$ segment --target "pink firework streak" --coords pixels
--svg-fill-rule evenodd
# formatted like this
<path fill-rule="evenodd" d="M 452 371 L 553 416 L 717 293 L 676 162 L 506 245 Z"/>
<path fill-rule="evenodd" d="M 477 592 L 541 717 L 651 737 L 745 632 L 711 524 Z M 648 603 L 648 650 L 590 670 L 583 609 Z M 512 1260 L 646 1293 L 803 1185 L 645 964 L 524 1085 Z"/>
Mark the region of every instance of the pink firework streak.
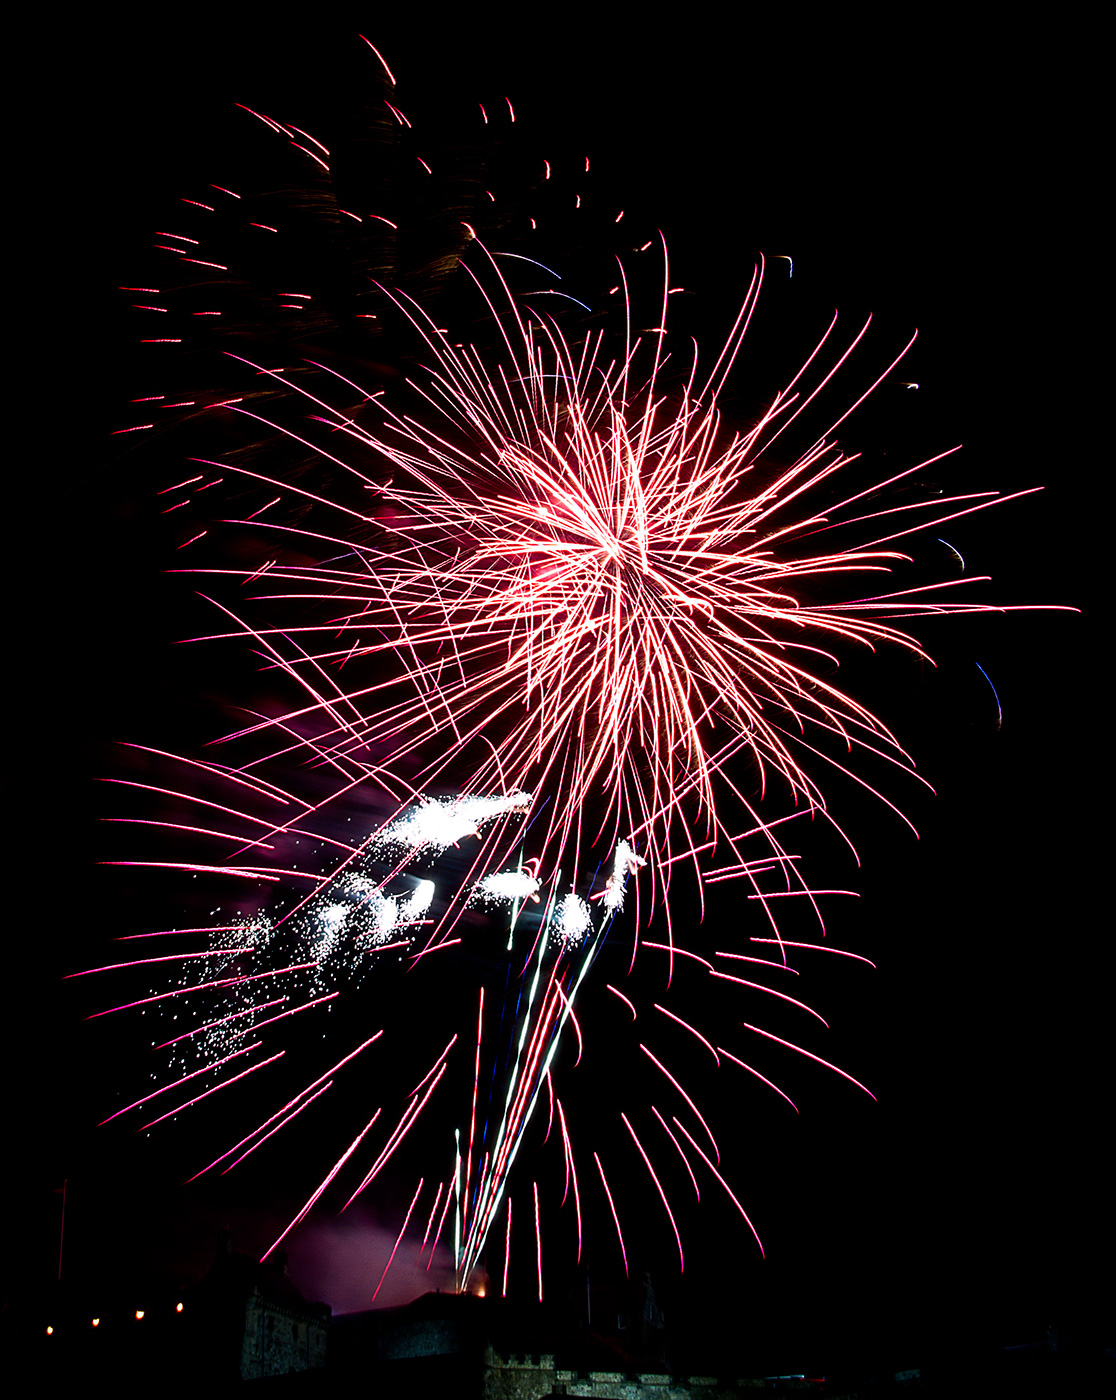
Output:
<path fill-rule="evenodd" d="M 510 910 L 506 1019 L 462 987 L 460 1023 L 448 1030 L 418 1012 L 402 1043 L 422 1076 L 390 1109 L 358 1112 L 363 1126 L 278 1239 L 296 1227 L 352 1159 L 350 1203 L 385 1170 L 447 1078 L 459 1080 L 468 1114 L 451 1182 L 442 1163 L 419 1179 L 391 1258 L 422 1198 L 432 1258 L 454 1199 L 454 1267 L 459 1288 L 477 1278 L 492 1229 L 503 1222 L 505 1291 L 512 1216 L 506 1185 L 542 1104 L 580 1236 L 583 1196 L 599 1180 L 626 1267 L 621 1198 L 609 1187 L 599 1141 L 578 1141 L 552 1081 L 593 1036 L 577 1014 L 585 982 L 634 888 L 633 964 L 641 926 L 663 909 L 668 941 L 643 945 L 670 985 L 677 959 L 723 984 L 821 1017 L 785 991 L 715 969 L 710 957 L 741 958 L 769 977 L 789 971 L 790 949 L 816 946 L 780 938 L 778 902 L 848 892 L 814 890 L 783 843 L 783 823 L 828 812 L 822 775 L 837 770 L 893 806 L 857 768 L 861 758 L 912 768 L 889 728 L 830 679 L 843 649 L 892 647 L 926 656 L 899 620 L 993 609 L 940 588 L 889 588 L 904 538 L 1008 498 L 989 491 L 880 507 L 878 493 L 926 469 L 923 461 L 869 487 L 835 491 L 834 476 L 849 464 L 833 433 L 895 369 L 913 340 L 860 384 L 851 404 L 785 466 L 769 466 L 797 423 L 865 338 L 868 323 L 840 342 L 835 317 L 794 376 L 747 429 L 726 425 L 718 402 L 744 341 L 764 279 L 758 265 L 725 343 L 709 358 L 693 348 L 683 369 L 667 351 L 667 257 L 653 331 L 637 335 L 622 267 L 626 329 L 616 346 L 599 331 L 567 336 L 556 319 L 515 298 L 496 255 L 477 242 L 463 266 L 501 336 L 496 355 L 457 344 L 405 293 L 381 289 L 421 339 L 426 369 L 386 400 L 321 364 L 309 390 L 297 370 L 236 355 L 255 379 L 301 397 L 315 427 L 303 434 L 231 399 L 220 404 L 314 453 L 345 491 L 227 461 L 207 463 L 180 488 L 205 489 L 219 476 L 267 490 L 270 500 L 247 518 L 273 540 L 285 530 L 260 519 L 279 501 L 337 519 L 330 529 L 286 529 L 287 546 L 236 572 L 287 624 L 256 624 L 221 602 L 222 636 L 245 639 L 301 696 L 294 706 L 226 735 L 223 761 L 183 759 L 192 776 L 171 789 L 137 783 L 192 814 L 171 824 L 185 838 L 222 843 L 221 859 L 128 861 L 254 884 L 299 882 L 286 906 L 179 932 L 215 945 L 97 969 L 184 963 L 177 987 L 110 1008 L 171 1004 L 187 1025 L 175 1026 L 172 1086 L 201 1081 L 181 1110 L 276 1065 L 273 1037 L 321 1017 L 390 962 L 414 979 L 453 977 L 481 910 Z M 664 1023 L 705 1048 L 719 1074 L 741 1067 L 779 1095 L 783 1090 L 671 1008 L 653 1001 L 654 1026 L 622 991 L 606 988 L 631 1011 L 633 1046 L 655 1066 L 666 1112 L 616 1105 L 615 1172 L 646 1171 L 683 1258 L 681 1235 L 654 1151 L 685 1167 L 687 1185 L 714 1178 L 754 1234 L 690 1084 L 640 1039 Z M 669 882 L 683 862 L 703 884 L 741 878 L 763 924 L 751 954 L 680 948 L 671 929 Z M 329 1066 L 274 1102 L 209 1168 L 248 1156 L 343 1083 L 382 1032 L 333 1047 Z M 354 801 L 386 815 L 347 841 L 328 828 L 328 813 Z M 825 1058 L 739 1018 L 737 1026 L 862 1085 Z M 312 138 L 262 118 L 328 175 L 329 152 Z M 542 1294 L 539 1173 L 532 1171 L 535 1273 Z M 305 764 L 321 778 L 312 798 L 297 796 L 290 773 Z M 288 859 L 297 838 L 325 852 L 311 870 Z M 452 848 L 459 866 L 446 884 L 437 860 Z M 364 1145 L 384 1110 L 385 1135 Z"/>

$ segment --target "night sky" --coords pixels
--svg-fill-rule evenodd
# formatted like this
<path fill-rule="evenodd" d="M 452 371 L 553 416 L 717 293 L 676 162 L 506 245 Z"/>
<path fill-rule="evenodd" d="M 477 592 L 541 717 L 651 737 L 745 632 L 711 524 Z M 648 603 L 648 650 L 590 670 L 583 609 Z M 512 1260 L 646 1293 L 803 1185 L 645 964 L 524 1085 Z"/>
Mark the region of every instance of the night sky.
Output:
<path fill-rule="evenodd" d="M 887 789 L 920 831 L 920 841 L 878 804 L 844 794 L 863 867 L 811 835 L 815 880 L 860 891 L 834 913 L 829 937 L 878 964 L 804 967 L 796 992 L 821 1008 L 833 1028 L 807 1043 L 872 1087 L 879 1103 L 801 1063 L 784 1067 L 800 1115 L 752 1094 L 720 1107 L 730 1179 L 764 1239 L 766 1260 L 711 1183 L 704 1212 L 685 1211 L 686 1273 L 654 1196 L 636 1249 L 680 1335 L 741 1337 L 758 1364 L 828 1365 L 835 1355 L 884 1355 L 914 1365 L 931 1354 L 1040 1341 L 1049 1325 L 1091 1333 L 1103 1309 L 1089 1281 L 1109 1252 L 1111 1223 L 1099 1165 L 1107 1062 L 1103 996 L 1109 953 L 1098 801 L 1105 751 L 1093 608 L 930 622 L 919 631 L 939 669 L 886 660 L 859 693 L 897 732 L 938 796 L 896 776 Z M 805 33 L 801 17 L 766 19 L 729 36 L 712 22 L 659 32 L 580 22 L 497 22 L 483 10 L 467 28 L 361 20 L 396 72 L 403 109 L 436 125 L 510 95 L 523 142 L 558 165 L 589 154 L 596 207 L 626 208 L 630 226 L 665 232 L 682 316 L 701 340 L 725 331 L 758 252 L 793 255 L 793 280 L 773 261 L 732 408 L 746 415 L 755 384 L 813 344 L 835 306 L 850 330 L 874 311 L 870 363 L 880 369 L 918 326 L 921 337 L 902 368 L 918 392 L 878 394 L 840 434 L 884 474 L 963 442 L 942 481 L 944 490 L 1046 490 L 943 529 L 991 601 L 1084 606 L 1099 468 L 1088 426 L 1094 372 L 1086 345 L 1091 213 L 1076 110 L 1034 76 L 1070 59 L 1029 44 L 927 32 L 905 11 L 881 34 L 861 25 Z M 7 1050 L 20 1123 L 8 1161 L 14 1289 L 50 1280 L 56 1263 L 58 1185 L 70 1178 L 69 1278 L 198 1275 L 224 1222 L 246 1251 L 259 1251 L 305 1193 L 304 1144 L 285 1148 L 241 1181 L 179 1192 L 188 1123 L 155 1142 L 92 1130 L 129 1055 L 126 1029 L 97 1040 L 80 1019 L 108 992 L 58 978 L 102 957 L 115 928 L 142 919 L 126 874 L 104 869 L 103 776 L 114 771 L 113 740 L 182 743 L 221 705 L 219 676 L 171 644 L 198 624 L 187 584 L 170 578 L 150 496 L 177 470 L 107 435 L 129 417 L 134 377 L 154 378 L 132 346 L 138 331 L 117 290 L 148 257 L 149 233 L 176 194 L 217 179 L 227 132 L 251 149 L 239 101 L 312 126 L 363 59 L 349 29 L 177 27 L 164 18 L 69 51 L 63 152 L 47 151 L 51 325 L 35 374 L 49 450 L 33 458 L 27 541 L 39 580 L 62 577 L 61 603 L 38 605 L 37 682 L 18 699 L 11 741 L 28 760 L 29 857 L 10 876 L 29 897 L 15 938 L 12 1008 L 34 1010 Z M 370 1293 L 415 1178 L 408 1166 L 349 1228 L 322 1219 L 291 1252 L 296 1283 L 345 1310 Z M 644 1079 L 610 1062 L 603 1042 L 584 1098 L 593 1115 L 647 1097 Z M 615 1234 L 595 1203 L 588 1252 L 594 1285 L 616 1274 Z M 694 944 L 725 947 L 711 928 L 738 920 L 738 904 L 722 885 Z M 577 1285 L 562 1234 L 547 1265 L 555 1302 Z M 573 231 L 571 262 L 588 266 L 590 235 Z"/>

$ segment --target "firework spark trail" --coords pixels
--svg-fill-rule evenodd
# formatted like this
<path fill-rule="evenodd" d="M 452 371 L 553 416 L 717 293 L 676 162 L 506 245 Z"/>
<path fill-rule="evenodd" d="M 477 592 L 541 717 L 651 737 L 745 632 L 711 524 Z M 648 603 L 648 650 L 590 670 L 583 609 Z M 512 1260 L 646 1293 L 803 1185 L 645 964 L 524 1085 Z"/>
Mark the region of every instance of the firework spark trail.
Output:
<path fill-rule="evenodd" d="M 603 1166 L 597 1153 L 594 1150 L 593 1154 L 616 1229 L 624 1265 L 625 1276 L 629 1275 L 626 1249 L 624 1243 L 622 1231 L 612 1194 L 607 1181 Z"/>
<path fill-rule="evenodd" d="M 452 1193 L 450 1189 L 450 1183 L 447 1182 L 446 1192 L 444 1200 L 442 1213 L 439 1219 L 439 1223 L 431 1245 L 430 1255 L 425 1269 L 429 1271 L 442 1233 L 452 1197 Z"/>
<path fill-rule="evenodd" d="M 680 1157 L 693 1185 L 696 1197 L 699 1202 L 701 1198 L 699 1185 L 687 1158 L 671 1129 L 655 1105 L 651 1105 L 652 1112 L 671 1140 Z"/>
<path fill-rule="evenodd" d="M 546 1083 L 551 1125 L 557 1108 L 567 1198 L 572 1184 L 581 1258 L 581 1204 L 573 1140 L 551 1074 L 568 1025 L 583 1052 L 577 997 L 632 883 L 636 900 L 632 947 L 666 952 L 668 990 L 676 962 L 821 1017 L 812 1007 L 764 984 L 729 975 L 674 940 L 667 894 L 678 861 L 692 867 L 702 914 L 705 884 L 743 878 L 767 921 L 782 960 L 716 953 L 790 973 L 788 949 L 840 950 L 780 937 L 775 900 L 807 900 L 824 932 L 819 896 L 799 867 L 776 830 L 792 817 L 821 815 L 853 846 L 829 810 L 818 772 L 828 767 L 902 811 L 837 754 L 867 756 L 923 781 L 885 723 L 827 679 L 845 649 L 890 646 L 929 660 L 898 620 L 999 609 L 943 593 L 981 578 L 875 592 L 908 556 L 884 547 L 1011 497 L 975 491 L 874 509 L 868 498 L 950 455 L 944 452 L 831 504 L 834 475 L 851 465 L 833 433 L 897 369 L 913 338 L 788 467 L 767 464 L 865 340 L 871 318 L 840 346 L 835 315 L 798 370 L 747 429 L 726 429 L 719 404 L 759 302 L 765 267 L 756 265 L 734 323 L 707 372 L 696 345 L 680 374 L 667 341 L 668 257 L 653 331 L 637 336 L 625 267 L 620 268 L 625 333 L 613 352 L 603 330 L 567 338 L 558 321 L 514 294 L 497 257 L 476 239 L 461 263 L 500 337 L 495 357 L 457 344 L 405 290 L 377 289 L 420 339 L 426 364 L 400 391 L 371 393 L 333 367 L 227 356 L 266 387 L 211 402 L 326 464 L 342 487 L 317 491 L 236 460 L 211 462 L 170 490 L 187 492 L 172 511 L 227 477 L 280 493 L 237 523 L 285 536 L 294 549 L 238 569 L 203 569 L 259 590 L 234 608 L 212 599 L 241 639 L 302 698 L 282 714 L 256 712 L 223 743 L 250 749 L 239 764 L 185 759 L 201 780 L 239 786 L 235 807 L 182 788 L 112 780 L 155 796 L 232 815 L 250 835 L 179 822 L 111 818 L 238 847 L 220 860 L 121 860 L 108 863 L 259 882 L 310 881 L 279 917 L 179 932 L 242 934 L 247 943 L 111 965 L 98 971 L 204 959 L 204 979 L 108 1010 L 230 992 L 250 1003 L 162 1042 L 203 1062 L 130 1108 L 262 1044 L 227 1052 L 236 1039 L 328 1002 L 388 950 L 407 950 L 412 975 L 430 953 L 462 944 L 466 910 L 510 910 L 508 1060 L 487 1112 L 480 1105 L 485 989 L 480 991 L 467 1132 L 431 1243 L 429 1269 L 454 1196 L 457 1282 L 467 1287 L 506 1195 L 505 1293 L 511 1225 L 510 1175 Z M 329 1091 L 334 1073 L 380 1035 L 378 1031 L 210 1164 L 241 1161 Z M 398 1122 L 346 1206 L 371 1183 L 408 1136 L 450 1065 L 456 1033 L 407 1098 Z M 341 842 L 317 818 L 370 791 L 393 809 L 364 840 Z M 466 878 L 387 889 L 415 860 L 430 860 L 477 838 Z M 324 869 L 246 865 L 245 856 L 303 836 L 328 852 Z M 244 108 L 328 178 L 331 153 L 305 130 Z M 257 771 L 303 761 L 335 785 L 308 802 Z M 280 502 L 341 520 L 329 530 L 258 519 Z M 379 1108 L 279 1238 L 303 1221 L 379 1119 Z M 311 989 L 311 998 L 261 1021 L 261 1014 L 294 997 L 256 999 L 277 975 Z M 782 1089 L 657 1001 L 661 1015 L 786 1098 Z M 258 411 L 274 389 L 309 412 L 297 430 Z M 162 233 L 175 259 L 227 272 L 186 235 Z M 682 1239 L 663 1186 L 627 1114 L 620 1115 L 667 1209 L 682 1261 Z M 672 1084 L 721 1156 L 695 1101 L 645 1043 L 637 1047 Z M 582 873 L 602 847 L 613 852 L 603 889 L 584 890 Z M 715 1164 L 676 1117 L 676 1127 L 755 1229 Z M 739 1025 L 865 1086 L 810 1051 L 740 1020 Z M 622 1226 L 599 1152 L 592 1150 L 625 1261 Z M 653 1106 L 700 1198 L 699 1183 L 681 1139 Z M 665 911 L 666 943 L 639 936 L 657 908 Z M 276 626 L 248 620 L 248 603 L 287 613 Z M 534 938 L 527 953 L 513 946 L 527 904 Z M 542 1297 L 540 1195 L 534 1180 L 536 1263 Z M 284 309 L 305 310 L 312 295 L 297 289 L 280 293 Z M 808 601 L 809 590 L 844 586 L 840 601 Z M 440 1182 L 418 1254 L 425 1250 L 441 1200 Z M 412 1198 L 380 1287 L 422 1192 Z M 796 810 L 770 815 L 773 788 Z M 392 97 L 396 79 L 368 39 Z M 765 842 L 763 858 L 745 857 L 745 841 Z M 280 1058 L 283 1050 L 204 1095 Z M 635 1021 L 637 1005 L 609 983 Z M 384 98 L 401 130 L 411 122 Z"/>
<path fill-rule="evenodd" d="M 625 1113 L 621 1113 L 621 1119 L 628 1131 L 648 1171 L 661 1199 L 675 1237 L 678 1249 L 680 1271 L 684 1271 L 684 1259 L 681 1238 L 675 1218 L 664 1189 L 642 1144 Z"/>
<path fill-rule="evenodd" d="M 423 1187 L 424 1179 L 420 1178 L 419 1183 L 408 1209 L 399 1233 L 372 1298 L 373 1304 L 377 1297 L 393 1261 Z"/>
<path fill-rule="evenodd" d="M 690 1096 L 682 1087 L 678 1081 L 653 1053 L 642 1042 L 639 1047 L 643 1054 L 660 1070 L 685 1101 L 706 1132 L 719 1160 L 721 1155 L 717 1143 L 711 1130 Z"/>
<path fill-rule="evenodd" d="M 354 1059 L 382 1036 L 383 1031 L 379 1030 L 339 1061 L 316 1080 L 301 1090 L 275 1113 L 269 1118 L 246 1135 L 229 1150 L 197 1172 L 189 1181 L 193 1181 L 216 1166 L 274 1123 L 295 1106 L 298 1100 L 316 1090 L 341 1068 Z"/>
<path fill-rule="evenodd" d="M 150 1093 L 119 1110 L 102 1121 L 98 1126 L 103 1126 L 117 1117 L 133 1108 L 139 1107 L 160 1095 L 199 1075 L 216 1069 L 230 1060 L 258 1048 L 260 1041 L 236 1051 L 221 1060 L 205 1065 L 175 1081 L 159 1087 Z"/>
<path fill-rule="evenodd" d="M 334 1080 L 328 1080 L 321 1088 L 310 1094 L 272 1128 L 261 1136 L 223 1169 L 221 1175 L 226 1174 L 238 1165 L 273 1136 L 280 1131 L 334 1085 Z"/>
<path fill-rule="evenodd" d="M 300 1211 L 285 1228 L 263 1255 L 261 1261 L 266 1259 L 290 1232 L 304 1219 L 313 1206 L 359 1146 L 365 1136 L 377 1120 L 382 1110 L 379 1106 L 371 1118 L 312 1194 Z"/>
<path fill-rule="evenodd" d="M 576 1166 L 561 1100 L 556 1100 L 562 1137 L 566 1171 L 566 1180 L 561 1204 L 564 1204 L 572 1181 L 577 1229 L 577 1259 L 580 1263 L 582 1247 L 582 1222 L 580 1196 Z"/>
<path fill-rule="evenodd" d="M 353 1192 L 343 1206 L 342 1210 L 346 1209 L 367 1187 L 383 1168 L 416 1122 L 423 1108 L 433 1093 L 445 1071 L 444 1066 L 439 1071 L 421 1101 L 414 1099 L 409 1103 L 385 1146 L 359 1186 Z"/>
<path fill-rule="evenodd" d="M 789 1103 L 796 1113 L 798 1113 L 797 1107 L 785 1092 L 753 1068 L 722 1047 L 719 1047 L 719 1052 L 731 1061 L 747 1071 L 771 1088 Z"/>
<path fill-rule="evenodd" d="M 144 1131 L 169 1118 L 173 1117 L 183 1110 L 220 1091 L 284 1057 L 287 1051 L 281 1050 L 274 1055 L 225 1080 L 191 1099 L 186 1101 L 156 1118 L 141 1125 L 140 1131 Z M 258 1043 L 248 1048 L 249 1049 L 258 1048 Z"/>
<path fill-rule="evenodd" d="M 520 1032 L 515 1065 L 508 1079 L 507 1098 L 494 1145 L 490 1171 L 482 1172 L 477 1203 L 458 1263 L 459 1278 L 466 1287 L 499 1209 L 505 1182 L 537 1104 L 544 1081 L 554 1097 L 549 1074 L 567 1021 L 574 1024 L 580 1048 L 581 1038 L 573 1011 L 573 1001 L 601 945 L 601 940 L 623 898 L 623 881 L 631 864 L 626 853 L 613 864 L 620 877 L 604 907 L 601 922 L 593 938 L 579 941 L 587 929 L 578 925 L 572 948 L 569 932 L 553 903 L 548 933 L 545 928 L 536 943 L 538 956 Z M 565 1115 L 559 1102 L 558 1108 L 567 1173 L 573 1176 L 580 1253 L 581 1207 Z M 553 939 L 561 950 L 541 1000 L 535 1000 L 548 944 Z M 575 970 L 570 976 L 570 995 L 563 991 L 559 976 L 567 971 L 568 961 L 561 956 L 572 952 L 577 958 Z"/>
<path fill-rule="evenodd" d="M 440 1203 L 443 1183 L 439 1182 L 428 1220 L 425 1232 L 418 1252 L 420 1261 L 422 1255 L 425 1251 L 439 1203 Z"/>
<path fill-rule="evenodd" d="M 534 1211 L 538 1292 L 538 1301 L 542 1304 L 543 1298 L 542 1245 L 538 1185 L 537 1180 L 532 1182 L 534 1201 Z"/>
<path fill-rule="evenodd" d="M 673 1117 L 672 1121 L 686 1137 L 690 1144 L 702 1159 L 728 1195 L 751 1231 L 760 1250 L 761 1256 L 764 1252 L 761 1240 L 745 1210 L 717 1168 L 687 1130 L 677 1117 Z"/>
<path fill-rule="evenodd" d="M 502 1298 L 507 1296 L 507 1284 L 510 1259 L 511 1226 L 512 1220 L 512 1199 L 509 1194 L 507 1203 L 504 1261 L 504 1266 L 501 1293 Z"/>

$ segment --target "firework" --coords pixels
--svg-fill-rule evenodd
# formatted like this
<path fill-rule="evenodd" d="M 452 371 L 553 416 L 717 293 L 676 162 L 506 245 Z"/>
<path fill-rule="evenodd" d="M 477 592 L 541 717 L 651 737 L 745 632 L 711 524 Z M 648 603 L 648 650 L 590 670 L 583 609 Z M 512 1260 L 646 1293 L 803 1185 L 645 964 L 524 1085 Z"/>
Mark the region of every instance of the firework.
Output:
<path fill-rule="evenodd" d="M 224 855 L 143 862 L 252 887 L 229 920 L 177 930 L 209 945 L 144 961 L 175 963 L 177 985 L 107 1009 L 188 1007 L 189 1025 L 158 1044 L 177 1072 L 119 1113 L 143 1110 L 146 1128 L 232 1086 L 278 1074 L 291 1021 L 331 1016 L 342 993 L 366 995 L 401 969 L 416 979 L 457 979 L 480 911 L 507 912 L 508 1017 L 487 1057 L 484 999 L 462 998 L 461 1025 L 411 1026 L 408 1049 L 422 1076 L 387 1115 L 377 1106 L 283 1233 L 296 1226 L 346 1168 L 360 1177 L 345 1204 L 373 1185 L 410 1136 L 454 1064 L 471 1055 L 468 1131 L 449 1179 L 419 1179 L 396 1248 L 428 1185 L 431 1254 L 453 1206 L 457 1281 L 467 1287 L 506 1201 L 509 1176 L 545 1103 L 580 1228 L 582 1193 L 599 1178 L 623 1253 L 622 1219 L 598 1141 L 575 1141 L 554 1084 L 559 1052 L 584 1040 L 575 1005 L 623 910 L 633 960 L 655 910 L 664 910 L 667 941 L 648 950 L 701 964 L 710 976 L 816 1016 L 806 1004 L 678 946 L 667 893 L 680 865 L 692 869 L 695 885 L 741 879 L 756 907 L 761 947 L 711 955 L 781 971 L 792 957 L 774 916 L 782 899 L 820 901 L 783 838 L 789 821 L 829 814 L 825 771 L 850 775 L 890 806 L 859 760 L 912 768 L 886 724 L 838 686 L 833 672 L 847 648 L 926 653 L 898 621 L 988 608 L 947 588 L 896 587 L 903 539 L 1004 498 L 990 491 L 879 505 L 878 493 L 919 475 L 928 462 L 842 492 L 836 429 L 897 367 L 909 344 L 857 384 L 850 406 L 816 430 L 823 392 L 865 339 L 867 325 L 840 341 L 835 317 L 781 391 L 744 427 L 728 422 L 719 405 L 758 303 L 765 270 L 758 264 L 727 339 L 712 353 L 669 354 L 667 249 L 649 332 L 620 269 L 621 334 L 563 320 L 512 289 L 505 260 L 463 228 L 461 266 L 498 337 L 495 350 L 460 343 L 404 289 L 379 285 L 376 298 L 419 343 L 422 364 L 406 385 L 373 391 L 346 370 L 237 351 L 236 361 L 262 390 L 212 404 L 319 461 L 330 482 L 274 471 L 239 452 L 198 462 L 170 499 L 175 507 L 221 480 L 268 495 L 238 523 L 275 543 L 248 567 L 191 569 L 242 586 L 208 640 L 245 639 L 299 698 L 226 734 L 220 759 L 192 760 L 162 797 L 176 808 L 168 825 Z M 271 1141 L 381 1048 L 381 1031 L 329 1042 L 331 1053 L 202 1170 L 226 1170 Z M 689 1086 L 641 1039 L 638 1049 L 669 1088 L 676 1113 L 653 1115 L 694 1184 L 710 1174 L 753 1228 L 721 1167 L 719 1146 Z M 618 1108 L 616 1118 L 664 1207 L 682 1259 L 682 1240 L 643 1126 Z M 777 1086 L 668 1007 L 654 1007 L 712 1053 Z M 311 137 L 265 118 L 328 175 L 329 152 Z M 744 1021 L 745 1029 L 836 1069 L 808 1049 Z M 310 318 L 312 293 L 292 290 L 282 308 Z M 377 813 L 343 836 L 333 814 Z M 299 406 L 299 426 L 268 408 L 271 398 Z M 498 1083 L 482 1101 L 482 1057 Z M 203 262 L 180 238 L 173 257 Z M 280 517 L 285 505 L 305 511 L 293 525 Z M 218 808 L 233 831 L 205 824 Z M 591 1154 L 599 1172 L 577 1175 Z"/>

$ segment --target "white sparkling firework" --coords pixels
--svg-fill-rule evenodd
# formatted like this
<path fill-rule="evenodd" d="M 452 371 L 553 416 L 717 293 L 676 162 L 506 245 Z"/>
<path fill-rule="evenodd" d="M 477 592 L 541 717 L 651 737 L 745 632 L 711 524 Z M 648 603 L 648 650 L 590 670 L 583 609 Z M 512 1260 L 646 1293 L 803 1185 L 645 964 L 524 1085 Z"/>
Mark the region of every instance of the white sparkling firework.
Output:
<path fill-rule="evenodd" d="M 511 813 L 524 812 L 530 808 L 533 799 L 529 793 L 516 791 L 505 797 L 462 796 L 438 799 L 423 798 L 401 818 L 390 825 L 375 839 L 374 845 L 387 850 L 400 848 L 441 852 L 470 837 L 477 837 L 485 825 L 498 817 Z"/>
<path fill-rule="evenodd" d="M 527 900 L 538 902 L 540 882 L 532 873 L 525 869 L 496 872 L 486 875 L 476 884 L 472 898 L 474 903 L 491 905 L 521 903 Z"/>

